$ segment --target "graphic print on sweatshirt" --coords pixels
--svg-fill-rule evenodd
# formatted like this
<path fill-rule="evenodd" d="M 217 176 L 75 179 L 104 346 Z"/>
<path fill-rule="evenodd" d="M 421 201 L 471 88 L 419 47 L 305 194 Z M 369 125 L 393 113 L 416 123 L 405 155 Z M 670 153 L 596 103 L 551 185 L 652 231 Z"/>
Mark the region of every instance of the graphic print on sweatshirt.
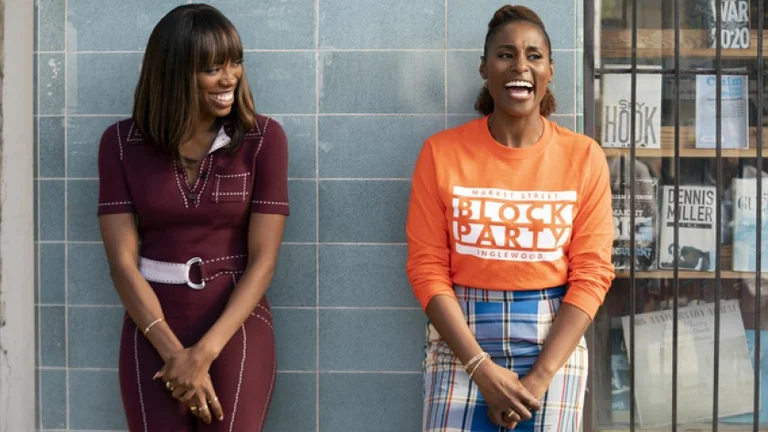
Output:
<path fill-rule="evenodd" d="M 463 255 L 470 255 L 483 259 L 505 261 L 548 262 L 560 260 L 564 254 L 563 248 L 571 237 L 574 208 L 577 198 L 577 191 L 517 191 L 493 188 L 473 188 L 454 186 L 452 200 L 453 215 L 452 228 L 456 252 Z"/>

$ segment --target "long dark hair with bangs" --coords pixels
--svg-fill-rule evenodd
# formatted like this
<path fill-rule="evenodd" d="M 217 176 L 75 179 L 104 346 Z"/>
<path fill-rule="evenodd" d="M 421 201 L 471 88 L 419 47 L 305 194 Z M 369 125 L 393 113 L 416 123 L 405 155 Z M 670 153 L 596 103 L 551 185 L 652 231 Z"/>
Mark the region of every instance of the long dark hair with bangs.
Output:
<path fill-rule="evenodd" d="M 196 73 L 208 70 L 211 66 L 243 60 L 243 51 L 241 39 L 233 24 L 216 8 L 203 4 L 189 4 L 175 8 L 162 18 L 152 31 L 145 52 L 140 76 L 134 97 L 133 118 L 139 130 L 164 151 L 176 158 L 180 157 L 179 146 L 191 138 L 199 119 L 200 113 Z M 255 126 L 256 114 L 252 97 L 244 70 L 235 92 L 235 101 L 229 115 L 222 120 L 230 125 L 227 130 L 231 137 L 230 149 L 234 151 L 241 145 L 245 134 Z"/>

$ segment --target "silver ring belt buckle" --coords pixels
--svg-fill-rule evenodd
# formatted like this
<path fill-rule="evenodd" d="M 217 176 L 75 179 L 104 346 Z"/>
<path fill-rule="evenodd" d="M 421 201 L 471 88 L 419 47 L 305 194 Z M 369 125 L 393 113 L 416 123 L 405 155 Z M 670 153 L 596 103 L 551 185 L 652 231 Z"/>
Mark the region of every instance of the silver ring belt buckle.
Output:
<path fill-rule="evenodd" d="M 195 257 L 186 262 L 186 270 L 185 281 L 188 286 L 193 289 L 199 290 L 205 288 L 205 280 L 201 277 L 200 283 L 195 283 L 191 281 L 190 276 L 190 271 L 193 265 L 198 264 L 202 265 L 203 261 L 201 257 Z"/>
<path fill-rule="evenodd" d="M 197 265 L 201 266 L 205 263 L 201 257 L 194 257 L 190 259 L 185 263 L 166 262 L 140 257 L 139 262 L 139 271 L 147 281 L 165 284 L 173 284 L 186 285 L 193 289 L 199 290 L 204 288 L 206 284 L 203 272 L 201 270 L 201 280 L 198 284 L 191 280 L 190 273 L 193 266 Z"/>

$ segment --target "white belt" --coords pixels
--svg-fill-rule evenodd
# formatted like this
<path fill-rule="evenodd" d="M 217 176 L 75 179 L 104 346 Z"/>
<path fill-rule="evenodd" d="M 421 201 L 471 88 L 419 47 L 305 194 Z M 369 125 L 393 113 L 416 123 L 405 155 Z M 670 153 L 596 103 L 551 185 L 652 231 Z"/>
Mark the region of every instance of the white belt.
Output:
<path fill-rule="evenodd" d="M 173 263 L 154 260 L 143 257 L 139 258 L 139 270 L 146 280 L 159 283 L 170 284 L 185 284 L 191 288 L 199 290 L 205 287 L 205 279 L 199 283 L 195 283 L 190 280 L 190 270 L 194 264 L 198 264 L 202 265 L 203 261 L 200 257 L 195 257 L 184 263 Z"/>

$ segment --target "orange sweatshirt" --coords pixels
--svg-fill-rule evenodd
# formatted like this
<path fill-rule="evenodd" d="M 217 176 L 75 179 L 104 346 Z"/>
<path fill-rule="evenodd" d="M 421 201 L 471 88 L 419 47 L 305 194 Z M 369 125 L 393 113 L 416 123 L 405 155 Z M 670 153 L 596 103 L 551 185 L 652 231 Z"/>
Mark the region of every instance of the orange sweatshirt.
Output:
<path fill-rule="evenodd" d="M 603 150 L 591 138 L 565 129 L 544 118 L 543 134 L 538 142 L 526 148 L 508 148 L 495 141 L 488 129 L 486 116 L 429 137 L 424 144 L 415 167 L 406 228 L 408 247 L 407 273 L 415 294 L 424 309 L 435 295 L 454 295 L 453 284 L 495 290 L 534 290 L 569 284 L 564 302 L 572 304 L 593 317 L 602 303 L 614 277 L 611 255 L 614 234 L 608 165 Z"/>

